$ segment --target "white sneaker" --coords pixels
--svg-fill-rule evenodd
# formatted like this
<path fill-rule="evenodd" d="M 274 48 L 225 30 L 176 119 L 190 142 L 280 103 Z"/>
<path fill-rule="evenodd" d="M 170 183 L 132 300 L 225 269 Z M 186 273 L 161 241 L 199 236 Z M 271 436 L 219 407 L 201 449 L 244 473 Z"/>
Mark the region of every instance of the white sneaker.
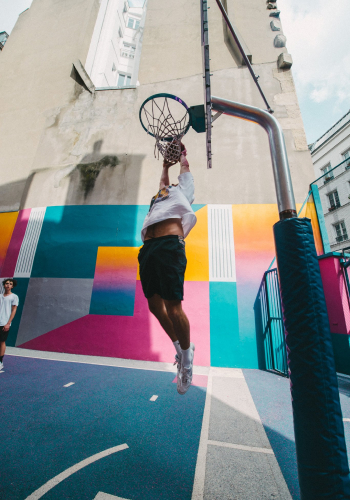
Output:
<path fill-rule="evenodd" d="M 180 395 L 184 395 L 188 390 L 192 382 L 193 372 L 193 363 L 195 346 L 191 341 L 190 345 L 191 353 L 192 353 L 190 367 L 188 368 L 183 367 L 181 362 L 181 366 L 180 373 L 178 376 L 177 385 L 177 390 Z"/>
<path fill-rule="evenodd" d="M 177 354 L 175 356 L 175 360 L 174 365 L 177 364 L 177 389 L 179 393 L 180 380 L 181 368 L 181 356 Z"/>
<path fill-rule="evenodd" d="M 4 369 L 4 367 L 3 362 L 0 362 L 0 371 Z"/>

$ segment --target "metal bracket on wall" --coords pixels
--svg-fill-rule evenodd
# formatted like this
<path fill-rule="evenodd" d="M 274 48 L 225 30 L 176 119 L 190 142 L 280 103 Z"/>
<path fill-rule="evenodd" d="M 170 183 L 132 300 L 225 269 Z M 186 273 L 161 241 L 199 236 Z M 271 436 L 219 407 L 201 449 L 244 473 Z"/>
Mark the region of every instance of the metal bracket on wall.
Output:
<path fill-rule="evenodd" d="M 93 83 L 80 60 L 76 60 L 73 64 L 72 70 L 70 75 L 73 80 L 75 81 L 84 88 L 84 89 L 93 94 L 95 93 L 95 87 Z"/>

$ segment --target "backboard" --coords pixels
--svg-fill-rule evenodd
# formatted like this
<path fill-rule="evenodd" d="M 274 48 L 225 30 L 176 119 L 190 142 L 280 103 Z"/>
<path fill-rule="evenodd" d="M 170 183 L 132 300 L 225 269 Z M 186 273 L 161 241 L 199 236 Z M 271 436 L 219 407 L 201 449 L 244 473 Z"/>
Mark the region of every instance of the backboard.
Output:
<path fill-rule="evenodd" d="M 207 0 L 200 0 L 201 12 L 201 37 L 202 55 L 203 71 L 204 93 L 204 104 L 206 119 L 206 140 L 207 162 L 207 167 L 208 169 L 212 168 L 211 136 L 212 122 L 211 88 L 210 81 L 210 69 L 209 46 L 208 25 Z"/>

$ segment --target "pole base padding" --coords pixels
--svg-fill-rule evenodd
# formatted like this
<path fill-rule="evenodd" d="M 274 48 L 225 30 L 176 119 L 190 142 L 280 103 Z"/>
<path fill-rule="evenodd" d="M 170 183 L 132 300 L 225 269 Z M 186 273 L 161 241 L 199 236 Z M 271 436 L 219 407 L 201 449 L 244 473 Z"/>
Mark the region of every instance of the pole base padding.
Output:
<path fill-rule="evenodd" d="M 343 424 L 330 330 L 323 288 L 310 219 L 289 218 L 274 224 L 274 233 L 284 319 L 290 378 L 299 481 L 302 500 L 341 500 L 350 499 L 350 478 Z"/>

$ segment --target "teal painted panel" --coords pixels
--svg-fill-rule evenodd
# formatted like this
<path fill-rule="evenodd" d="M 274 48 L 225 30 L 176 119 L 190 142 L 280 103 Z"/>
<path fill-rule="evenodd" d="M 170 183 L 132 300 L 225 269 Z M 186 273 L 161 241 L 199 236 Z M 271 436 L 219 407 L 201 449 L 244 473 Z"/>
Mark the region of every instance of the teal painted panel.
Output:
<path fill-rule="evenodd" d="M 322 206 L 318 186 L 312 183 L 311 188 L 312 192 L 316 211 L 319 224 L 320 231 L 323 244 L 324 252 L 325 253 L 331 252 L 328 235 L 325 223 L 324 215 Z"/>
<path fill-rule="evenodd" d="M 7 341 L 5 345 L 15 347 L 16 343 L 17 336 L 22 314 L 24 304 L 27 292 L 29 282 L 29 278 L 16 278 L 17 282 L 17 286 L 13 289 L 13 293 L 19 296 L 19 304 L 17 309 L 16 314 L 12 322 Z"/>
<path fill-rule="evenodd" d="M 224 367 L 241 367 L 239 328 L 237 300 L 237 290 L 236 283 L 232 282 L 210 282 L 209 286 L 210 294 L 210 337 L 211 359 L 211 366 Z"/>
<path fill-rule="evenodd" d="M 47 207 L 44 221 L 37 248 L 32 271 L 31 277 L 66 278 L 94 278 L 97 250 L 99 246 L 128 246 L 133 247 L 142 245 L 140 234 L 143 222 L 149 207 L 144 205 L 116 205 L 112 206 L 102 205 L 94 206 L 71 206 Z"/>
<path fill-rule="evenodd" d="M 192 204 L 192 208 L 194 212 L 195 212 L 206 206 L 205 204 Z"/>
<path fill-rule="evenodd" d="M 257 334 L 256 318 L 254 311 L 254 305 L 259 289 L 260 283 L 245 281 L 239 275 L 237 285 L 237 291 L 239 322 L 240 347 L 237 355 L 237 359 L 240 367 L 255 369 L 259 368 L 258 363 Z"/>

